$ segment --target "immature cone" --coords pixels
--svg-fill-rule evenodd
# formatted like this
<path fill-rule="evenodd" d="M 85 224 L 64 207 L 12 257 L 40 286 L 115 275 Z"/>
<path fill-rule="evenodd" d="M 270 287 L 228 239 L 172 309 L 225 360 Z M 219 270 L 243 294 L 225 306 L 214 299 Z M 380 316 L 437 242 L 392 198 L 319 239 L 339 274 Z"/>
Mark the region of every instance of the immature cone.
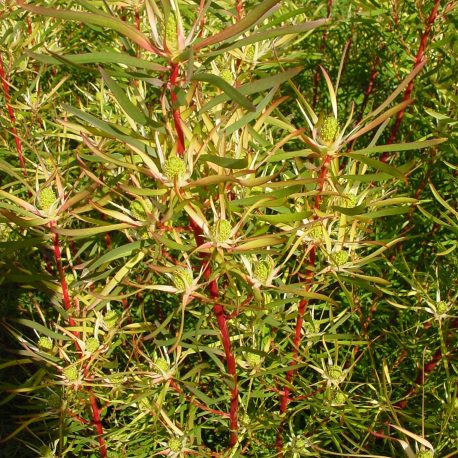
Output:
<path fill-rule="evenodd" d="M 255 367 L 259 366 L 262 360 L 262 358 L 259 354 L 253 353 L 247 353 L 245 357 L 245 360 L 247 364 L 251 367 Z"/>
<path fill-rule="evenodd" d="M 338 390 L 336 390 L 331 393 L 331 404 L 335 406 L 339 406 L 345 404 L 346 400 L 346 396 L 345 395 L 342 391 Z"/>
<path fill-rule="evenodd" d="M 417 453 L 416 458 L 433 458 L 434 456 L 433 452 L 429 450 L 424 450 Z"/>
<path fill-rule="evenodd" d="M 186 172 L 186 165 L 184 161 L 180 158 L 176 156 L 171 156 L 165 163 L 163 166 L 163 173 L 170 181 L 174 181 L 175 179 L 179 180 L 183 178 Z"/>
<path fill-rule="evenodd" d="M 87 339 L 85 343 L 85 348 L 88 353 L 93 353 L 99 349 L 100 344 L 97 338 L 93 337 L 91 337 Z"/>
<path fill-rule="evenodd" d="M 165 37 L 166 45 L 172 56 L 173 57 L 177 56 L 179 53 L 178 37 L 177 30 L 177 21 L 174 13 L 170 11 L 167 21 L 165 32 Z"/>
<path fill-rule="evenodd" d="M 48 351 L 52 350 L 53 346 L 53 343 L 51 338 L 42 336 L 44 337 L 40 337 L 39 342 L 38 340 L 38 345 L 41 350 Z"/>
<path fill-rule="evenodd" d="M 440 301 L 436 303 L 436 310 L 438 315 L 444 315 L 447 313 L 448 309 L 448 304 L 444 301 Z"/>
<path fill-rule="evenodd" d="M 347 263 L 349 256 L 348 252 L 347 252 L 343 250 L 341 251 L 339 251 L 334 254 L 333 259 L 334 263 L 338 266 L 341 266 Z"/>
<path fill-rule="evenodd" d="M 270 264 L 268 261 L 264 260 L 259 262 L 255 265 L 255 267 L 253 273 L 254 277 L 261 283 L 265 283 L 268 279 L 270 275 L 272 269 Z"/>
<path fill-rule="evenodd" d="M 159 359 L 155 360 L 154 365 L 162 372 L 167 373 L 169 370 L 169 365 L 167 361 L 163 358 L 157 358 Z"/>
<path fill-rule="evenodd" d="M 339 128 L 337 119 L 332 116 L 329 116 L 324 119 L 319 132 L 319 136 L 322 142 L 327 145 L 331 145 L 335 140 L 338 134 Z"/>
<path fill-rule="evenodd" d="M 79 373 L 77 368 L 74 366 L 68 366 L 63 370 L 63 374 L 66 378 L 68 380 L 72 382 L 78 380 Z"/>
<path fill-rule="evenodd" d="M 178 438 L 171 438 L 168 443 L 168 446 L 171 452 L 176 453 L 182 452 L 181 451 L 183 447 L 182 441 Z"/>
<path fill-rule="evenodd" d="M 54 204 L 56 202 L 57 198 L 54 192 L 51 187 L 47 187 L 41 190 L 40 191 L 38 197 L 38 201 L 40 209 L 44 211 L 48 211 Z"/>
<path fill-rule="evenodd" d="M 146 221 L 147 219 L 147 212 L 151 212 L 153 208 L 152 202 L 148 200 L 144 200 L 140 201 L 136 200 L 130 204 L 130 210 L 134 218 L 139 221 Z M 146 212 L 145 208 L 145 206 L 147 210 Z"/>
<path fill-rule="evenodd" d="M 228 240 L 231 234 L 232 228 L 232 227 L 229 221 L 225 220 L 219 220 L 213 225 L 212 232 L 213 238 L 219 243 L 223 243 Z"/>
<path fill-rule="evenodd" d="M 339 367 L 341 366 L 333 365 L 328 368 L 328 377 L 332 380 L 336 381 L 340 380 L 343 374 L 343 370 Z"/>
<path fill-rule="evenodd" d="M 230 69 L 222 69 L 220 73 L 220 77 L 227 82 L 232 85 L 234 81 L 234 78 L 232 73 Z"/>
<path fill-rule="evenodd" d="M 113 310 L 109 310 L 105 315 L 103 319 L 106 328 L 110 330 L 111 329 L 113 329 L 116 325 L 119 318 L 119 314 L 115 311 Z"/>
<path fill-rule="evenodd" d="M 185 291 L 186 290 L 192 286 L 193 278 L 192 273 L 189 269 L 181 268 L 177 268 L 174 273 L 172 279 L 174 284 L 177 289 L 181 291 Z"/>

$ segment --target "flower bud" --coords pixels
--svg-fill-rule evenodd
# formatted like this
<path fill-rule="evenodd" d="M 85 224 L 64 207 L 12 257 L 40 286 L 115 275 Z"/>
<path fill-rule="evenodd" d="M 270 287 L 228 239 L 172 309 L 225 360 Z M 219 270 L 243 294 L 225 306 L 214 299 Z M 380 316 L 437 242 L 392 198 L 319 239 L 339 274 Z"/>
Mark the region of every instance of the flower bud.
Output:
<path fill-rule="evenodd" d="M 257 367 L 261 365 L 262 359 L 261 355 L 260 355 L 256 353 L 246 353 L 245 358 L 246 363 L 251 367 Z"/>
<path fill-rule="evenodd" d="M 193 281 L 193 277 L 192 273 L 189 269 L 181 268 L 177 268 L 174 273 L 172 279 L 175 286 L 179 291 L 185 291 L 189 289 L 192 285 Z"/>
<path fill-rule="evenodd" d="M 39 191 L 38 198 L 39 208 L 44 211 L 48 211 L 55 203 L 57 200 L 57 198 L 52 188 L 50 187 L 46 187 Z"/>
<path fill-rule="evenodd" d="M 444 315 L 447 313 L 449 308 L 448 305 L 445 301 L 440 301 L 436 303 L 436 311 L 438 315 Z"/>
<path fill-rule="evenodd" d="M 341 266 L 347 263 L 348 259 L 349 259 L 349 255 L 347 251 L 342 250 L 337 252 L 331 257 L 336 265 L 340 267 Z"/>
<path fill-rule="evenodd" d="M 229 221 L 225 220 L 219 220 L 214 224 L 212 230 L 213 239 L 219 243 L 223 243 L 229 239 L 232 231 L 232 227 Z"/>
<path fill-rule="evenodd" d="M 319 135 L 320 139 L 323 143 L 327 145 L 331 145 L 335 140 L 339 132 L 339 126 L 336 118 L 332 116 L 327 116 L 324 120 L 320 128 Z"/>
<path fill-rule="evenodd" d="M 105 315 L 103 319 L 105 327 L 109 330 L 114 328 L 116 325 L 119 319 L 119 314 L 114 310 L 109 310 Z"/>
<path fill-rule="evenodd" d="M 162 373 L 167 373 L 169 370 L 170 369 L 169 364 L 164 358 L 159 358 L 154 361 L 154 364 L 158 370 Z"/>
<path fill-rule="evenodd" d="M 430 450 L 422 450 L 416 454 L 416 458 L 433 458 L 434 456 L 433 452 Z"/>
<path fill-rule="evenodd" d="M 141 221 L 147 221 L 148 217 L 147 216 L 147 212 L 149 213 L 152 211 L 153 207 L 152 203 L 148 200 L 144 200 L 140 201 L 138 200 L 134 200 L 130 205 L 130 210 L 132 215 L 136 220 Z"/>
<path fill-rule="evenodd" d="M 230 69 L 227 68 L 220 71 L 220 77 L 228 83 L 232 85 L 234 81 L 234 78 L 232 73 Z"/>
<path fill-rule="evenodd" d="M 174 12 L 170 12 L 169 17 L 168 15 L 167 22 L 165 32 L 165 37 L 166 45 L 173 58 L 179 54 L 178 36 L 177 21 Z"/>
<path fill-rule="evenodd" d="M 254 278 L 260 282 L 260 283 L 265 284 L 268 280 L 271 274 L 272 270 L 272 264 L 267 260 L 263 260 L 257 263 L 256 264 L 253 272 Z"/>
<path fill-rule="evenodd" d="M 100 345 L 100 344 L 97 338 L 93 337 L 91 337 L 87 339 L 85 343 L 85 349 L 87 352 L 92 354 L 93 353 L 97 351 Z"/>
<path fill-rule="evenodd" d="M 181 452 L 183 448 L 183 444 L 180 438 L 174 437 L 168 441 L 168 446 L 171 452 L 173 453 L 177 453 Z"/>
<path fill-rule="evenodd" d="M 38 345 L 39 348 L 44 351 L 48 351 L 52 350 L 53 346 L 53 342 L 51 338 L 42 336 L 42 337 L 39 338 Z"/>
<path fill-rule="evenodd" d="M 178 180 L 182 179 L 185 175 L 186 171 L 186 165 L 184 161 L 180 158 L 176 156 L 170 156 L 163 166 L 163 172 L 166 177 L 171 181 Z"/>
<path fill-rule="evenodd" d="M 68 366 L 64 369 L 63 370 L 63 374 L 66 378 L 68 381 L 73 382 L 77 381 L 79 376 L 79 374 L 78 369 L 74 366 Z"/>
<path fill-rule="evenodd" d="M 334 381 L 338 381 L 342 378 L 343 374 L 343 372 L 340 366 L 336 365 L 331 365 L 328 369 L 328 378 Z"/>

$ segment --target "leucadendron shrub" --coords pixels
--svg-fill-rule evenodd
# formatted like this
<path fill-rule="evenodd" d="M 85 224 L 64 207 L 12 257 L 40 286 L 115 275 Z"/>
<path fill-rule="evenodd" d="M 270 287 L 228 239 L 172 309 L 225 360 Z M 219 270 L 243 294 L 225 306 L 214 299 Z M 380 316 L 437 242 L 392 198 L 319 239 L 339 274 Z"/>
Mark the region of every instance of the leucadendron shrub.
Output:
<path fill-rule="evenodd" d="M 36 456 L 286 456 L 381 456 L 389 450 L 414 455 L 407 440 L 415 440 L 417 456 L 433 455 L 434 443 L 394 410 L 389 366 L 373 356 L 377 338 L 370 338 L 361 307 L 387 296 L 395 308 L 402 307 L 385 272 L 392 267 L 389 255 L 408 238 L 404 232 L 380 230 L 379 222 L 398 216 L 408 222 L 419 201 L 405 190 L 406 178 L 416 166 L 408 154 L 440 145 L 445 138 L 414 137 L 411 141 L 383 143 L 390 121 L 414 102 L 402 97 L 427 61 L 422 61 L 411 71 L 400 70 L 403 76 L 358 118 L 354 103 L 339 102 L 341 75 L 352 64 L 347 45 L 333 51 L 341 54 L 339 70 L 319 68 L 318 105 L 293 82 L 303 71 L 303 54 L 312 56 L 327 30 L 340 25 L 321 7 L 311 11 L 299 2 L 188 1 L 76 2 L 60 1 L 18 2 L 6 9 L 5 36 L 21 35 L 22 45 L 12 51 L 12 59 L 50 93 L 37 108 L 29 139 L 23 146 L 25 165 L 1 159 L 0 219 L 6 256 L 1 260 L 4 287 L 19 289 L 16 312 L 4 318 L 8 352 L 15 357 L 1 366 L 15 369 L 3 405 L 24 405 L 2 439 L 13 450 L 26 450 Z M 450 300 L 425 295 L 429 309 L 443 327 L 452 314 Z M 381 160 L 381 154 L 398 153 L 396 161 Z"/>

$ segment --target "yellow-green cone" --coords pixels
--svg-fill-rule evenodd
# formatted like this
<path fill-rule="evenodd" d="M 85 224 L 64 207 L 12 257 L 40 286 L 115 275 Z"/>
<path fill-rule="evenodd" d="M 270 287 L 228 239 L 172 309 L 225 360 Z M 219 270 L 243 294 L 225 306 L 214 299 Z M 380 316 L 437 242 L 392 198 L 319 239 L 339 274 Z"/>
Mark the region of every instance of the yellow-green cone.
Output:
<path fill-rule="evenodd" d="M 334 142 L 337 136 L 339 131 L 339 127 L 337 119 L 332 116 L 327 116 L 324 120 L 321 126 L 319 133 L 320 140 L 325 144 L 330 145 Z"/>

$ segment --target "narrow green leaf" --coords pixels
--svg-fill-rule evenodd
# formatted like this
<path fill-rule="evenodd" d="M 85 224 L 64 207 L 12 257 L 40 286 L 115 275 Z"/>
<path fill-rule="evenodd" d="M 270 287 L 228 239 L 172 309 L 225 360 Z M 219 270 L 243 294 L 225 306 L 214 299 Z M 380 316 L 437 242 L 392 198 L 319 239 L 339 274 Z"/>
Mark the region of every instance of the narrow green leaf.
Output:
<path fill-rule="evenodd" d="M 433 139 L 413 142 L 394 144 L 374 146 L 361 149 L 362 150 L 352 151 L 351 155 L 352 154 L 357 155 L 378 153 L 389 152 L 396 152 L 421 149 L 431 147 L 442 143 L 448 140 L 447 138 L 439 138 L 437 139 Z"/>
<path fill-rule="evenodd" d="M 144 126 L 150 124 L 150 120 L 141 109 L 133 104 L 127 95 L 119 85 L 99 66 L 99 70 L 105 82 L 111 91 L 121 107 L 130 118 L 132 118 L 135 122 Z"/>
<path fill-rule="evenodd" d="M 129 55 L 125 53 L 117 52 L 103 52 L 103 51 L 79 54 L 68 54 L 59 56 L 62 60 L 56 58 L 50 55 L 34 53 L 26 49 L 26 53 L 31 57 L 47 64 L 58 65 L 62 65 L 66 61 L 75 64 L 121 64 L 132 67 L 140 68 L 160 72 L 164 72 L 168 70 L 167 67 Z"/>
<path fill-rule="evenodd" d="M 224 42 L 232 38 L 239 36 L 251 27 L 257 22 L 282 0 L 263 0 L 260 5 L 255 8 L 251 9 L 243 19 L 228 27 L 227 27 L 220 32 L 214 35 L 212 35 L 196 43 L 193 47 L 195 51 L 211 45 Z"/>
<path fill-rule="evenodd" d="M 396 168 L 386 163 L 379 161 L 375 159 L 353 153 L 347 153 L 346 156 L 350 157 L 364 163 L 373 168 L 381 171 L 388 174 L 401 180 L 405 180 L 406 177 L 405 174 L 400 171 Z"/>
<path fill-rule="evenodd" d="M 218 87 L 232 100 L 251 111 L 255 111 L 256 107 L 244 96 L 236 89 L 219 76 L 206 73 L 195 73 L 192 78 L 193 81 L 197 81 L 206 82 L 210 83 Z"/>
<path fill-rule="evenodd" d="M 35 330 L 40 334 L 54 339 L 61 340 L 66 340 L 64 341 L 72 340 L 68 336 L 61 334 L 55 332 L 47 328 L 39 323 L 26 319 L 19 318 L 21 319 L 14 319 L 13 321 L 17 323 L 28 327 Z"/>
<path fill-rule="evenodd" d="M 238 159 L 223 157 L 212 155 L 207 154 L 200 157 L 201 160 L 213 163 L 224 168 L 235 169 L 243 169 L 247 167 L 248 163 L 246 158 L 242 159 Z"/>
<path fill-rule="evenodd" d="M 70 10 L 47 8 L 24 3 L 24 0 L 17 0 L 18 5 L 27 10 L 36 14 L 67 20 L 82 22 L 88 24 L 100 26 L 109 28 L 129 38 L 145 50 L 162 55 L 163 53 L 156 48 L 143 33 L 138 30 L 133 26 L 128 24 L 120 19 L 102 13 L 98 14 Z"/>
<path fill-rule="evenodd" d="M 297 212 L 295 213 L 289 213 L 270 215 L 262 215 L 256 216 L 261 220 L 266 221 L 273 224 L 278 223 L 286 223 L 298 221 L 301 221 L 309 217 L 313 212 Z"/>

